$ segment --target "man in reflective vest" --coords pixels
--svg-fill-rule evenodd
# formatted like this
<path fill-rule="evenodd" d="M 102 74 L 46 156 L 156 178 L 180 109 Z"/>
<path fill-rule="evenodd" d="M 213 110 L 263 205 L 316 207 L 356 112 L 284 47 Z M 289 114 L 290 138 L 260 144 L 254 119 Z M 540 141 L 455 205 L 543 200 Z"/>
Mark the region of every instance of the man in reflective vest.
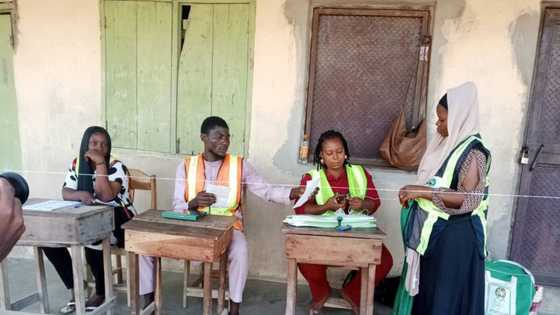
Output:
<path fill-rule="evenodd" d="M 229 126 L 221 117 L 212 116 L 205 119 L 201 127 L 201 139 L 204 144 L 204 152 L 195 156 L 188 156 L 178 165 L 176 173 L 174 199 L 173 206 L 176 211 L 194 210 L 202 212 L 208 212 L 212 215 L 236 216 L 238 219 L 234 226 L 233 236 L 228 252 L 228 262 L 230 305 L 230 315 L 237 315 L 242 298 L 248 272 L 248 257 L 247 242 L 244 233 L 241 219 L 243 214 L 238 210 L 241 201 L 242 185 L 244 185 L 254 194 L 265 200 L 285 204 L 290 204 L 290 200 L 297 199 L 303 192 L 303 188 L 298 187 L 274 186 L 268 184 L 243 157 L 227 153 L 230 142 Z M 212 205 L 216 203 L 216 196 L 205 191 L 211 185 L 225 186 L 229 189 L 227 202 L 217 207 Z"/>

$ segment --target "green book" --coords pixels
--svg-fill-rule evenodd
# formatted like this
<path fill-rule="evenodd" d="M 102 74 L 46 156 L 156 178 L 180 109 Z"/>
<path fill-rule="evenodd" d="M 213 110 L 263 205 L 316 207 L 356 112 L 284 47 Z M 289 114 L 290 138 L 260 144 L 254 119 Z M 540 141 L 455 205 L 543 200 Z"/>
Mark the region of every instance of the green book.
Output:
<path fill-rule="evenodd" d="M 201 217 L 197 214 L 191 214 L 178 212 L 172 211 L 162 211 L 161 213 L 161 217 L 169 219 L 181 220 L 186 221 L 196 221 Z"/>

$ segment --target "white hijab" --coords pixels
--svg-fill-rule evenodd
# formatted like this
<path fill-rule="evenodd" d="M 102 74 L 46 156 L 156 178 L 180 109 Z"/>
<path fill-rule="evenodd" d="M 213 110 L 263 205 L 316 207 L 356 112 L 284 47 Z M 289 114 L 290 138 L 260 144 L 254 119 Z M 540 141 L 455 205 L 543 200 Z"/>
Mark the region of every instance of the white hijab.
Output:
<path fill-rule="evenodd" d="M 472 135 L 479 133 L 479 117 L 477 89 L 474 83 L 469 81 L 448 90 L 447 94 L 448 108 L 448 118 L 447 120 L 448 136 L 443 138 L 439 133 L 436 133 L 427 148 L 418 168 L 417 184 L 424 185 L 439 169 L 454 148 L 463 140 Z"/>

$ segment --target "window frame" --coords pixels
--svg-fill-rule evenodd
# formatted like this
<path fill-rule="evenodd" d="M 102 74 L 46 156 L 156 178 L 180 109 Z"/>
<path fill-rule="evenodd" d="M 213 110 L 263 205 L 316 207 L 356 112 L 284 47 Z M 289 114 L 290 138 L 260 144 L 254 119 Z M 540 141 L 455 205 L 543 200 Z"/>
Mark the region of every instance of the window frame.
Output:
<path fill-rule="evenodd" d="M 413 112 L 412 116 L 414 129 L 418 126 L 419 122 L 425 119 L 427 108 L 427 99 L 429 76 L 429 71 L 431 60 L 431 40 L 433 32 L 434 5 L 382 5 L 360 6 L 340 6 L 311 6 L 310 21 L 311 25 L 310 32 L 310 41 L 308 63 L 308 75 L 306 91 L 306 96 L 303 138 L 310 141 L 311 135 L 311 123 L 313 108 L 314 94 L 316 75 L 316 67 L 318 51 L 317 43 L 319 36 L 319 18 L 324 15 L 377 16 L 402 17 L 419 17 L 425 19 L 423 22 L 422 36 L 427 39 L 426 45 L 428 50 L 425 54 L 425 58 L 419 64 L 416 76 L 416 86 Z M 395 168 L 382 158 L 358 158 L 352 157 L 350 162 L 368 166 L 388 168 Z M 313 158 L 311 153 L 312 147 L 307 150 L 307 156 L 300 156 L 300 161 L 306 163 L 311 163 Z"/>
<path fill-rule="evenodd" d="M 12 48 L 15 50 L 17 43 L 17 21 L 18 17 L 17 2 L 14 0 L 2 0 L 0 3 L 0 14 L 5 15 L 10 15 L 11 31 L 10 37 Z"/>

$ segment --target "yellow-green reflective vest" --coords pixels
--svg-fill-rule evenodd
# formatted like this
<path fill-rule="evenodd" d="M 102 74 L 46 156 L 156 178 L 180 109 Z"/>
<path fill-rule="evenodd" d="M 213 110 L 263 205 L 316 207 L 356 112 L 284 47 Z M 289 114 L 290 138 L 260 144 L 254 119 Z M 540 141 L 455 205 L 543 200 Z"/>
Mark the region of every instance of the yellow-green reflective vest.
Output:
<path fill-rule="evenodd" d="M 482 225 L 484 244 L 484 253 L 486 253 L 486 214 L 488 207 L 488 194 L 489 184 L 488 173 L 490 168 L 491 160 L 490 152 L 484 144 L 479 135 L 474 135 L 467 138 L 455 148 L 439 171 L 433 177 L 429 179 L 426 185 L 435 188 L 450 188 L 457 185 L 458 177 L 460 169 L 459 161 L 463 161 L 473 147 L 482 150 L 487 157 L 485 188 L 485 195 L 477 208 L 473 210 L 472 216 L 478 216 Z M 423 255 L 428 247 L 430 238 L 434 225 L 438 219 L 449 220 L 449 215 L 441 210 L 430 200 L 417 197 L 416 201 L 419 207 L 427 213 L 426 218 L 421 224 L 418 247 L 414 249 L 419 253 Z"/>
<path fill-rule="evenodd" d="M 359 165 L 346 164 L 345 167 L 349 188 L 349 193 L 352 198 L 356 197 L 364 200 L 367 192 L 367 179 L 365 169 Z M 335 195 L 327 179 L 326 172 L 322 169 L 319 170 L 312 170 L 307 173 L 312 177 L 312 180 L 319 177 L 319 190 L 317 193 L 315 198 L 318 205 L 324 205 L 329 199 Z M 352 214 L 362 213 L 363 209 L 352 209 Z M 334 211 L 329 210 L 322 214 L 324 215 L 334 215 Z"/>

